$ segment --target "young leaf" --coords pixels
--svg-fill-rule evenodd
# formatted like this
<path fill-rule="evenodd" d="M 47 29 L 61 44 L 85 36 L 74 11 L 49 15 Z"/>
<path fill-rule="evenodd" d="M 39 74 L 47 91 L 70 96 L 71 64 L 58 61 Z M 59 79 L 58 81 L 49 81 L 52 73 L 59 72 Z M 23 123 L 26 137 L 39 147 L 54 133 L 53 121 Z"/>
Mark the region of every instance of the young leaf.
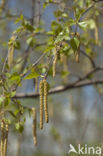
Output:
<path fill-rule="evenodd" d="M 77 38 L 75 37 L 70 40 L 70 44 L 73 50 L 76 51 L 78 49 L 80 42 L 81 41 Z"/>
<path fill-rule="evenodd" d="M 31 72 L 31 73 L 27 75 L 24 79 L 31 79 L 36 78 L 40 75 L 36 72 Z"/>

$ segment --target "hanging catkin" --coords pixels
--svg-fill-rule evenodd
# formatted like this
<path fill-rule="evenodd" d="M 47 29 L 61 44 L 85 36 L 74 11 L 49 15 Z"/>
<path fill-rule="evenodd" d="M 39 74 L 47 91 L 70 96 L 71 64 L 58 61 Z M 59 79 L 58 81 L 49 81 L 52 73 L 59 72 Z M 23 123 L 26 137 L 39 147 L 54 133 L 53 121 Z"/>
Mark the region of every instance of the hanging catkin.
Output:
<path fill-rule="evenodd" d="M 40 129 L 43 129 L 43 101 L 44 87 L 43 80 L 42 80 L 39 85 L 40 95 Z"/>
<path fill-rule="evenodd" d="M 95 25 L 95 39 L 97 45 L 99 42 L 99 35 L 97 22 L 96 20 Z"/>
<path fill-rule="evenodd" d="M 1 137 L 0 146 L 0 150 L 1 154 L 0 152 L 1 156 L 4 156 L 4 144 L 5 132 L 5 124 L 3 120 L 1 122 Z"/>
<path fill-rule="evenodd" d="M 13 34 L 12 37 L 11 37 L 9 42 L 8 43 L 8 65 L 10 69 L 13 64 L 14 54 L 14 43 L 17 37 L 17 36 Z"/>
<path fill-rule="evenodd" d="M 9 47 L 8 56 L 8 65 L 10 69 L 13 63 L 13 59 L 14 51 L 14 46 L 13 45 Z"/>
<path fill-rule="evenodd" d="M 75 59 L 78 64 L 80 60 L 80 42 L 79 45 L 76 51 L 75 52 Z M 80 34 L 78 32 L 76 35 L 79 41 L 80 41 Z"/>
<path fill-rule="evenodd" d="M 45 119 L 45 120 L 47 124 L 49 119 L 48 114 L 48 84 L 46 80 L 45 79 L 43 80 L 44 86 L 44 105 Z"/>
<path fill-rule="evenodd" d="M 32 108 L 33 118 L 32 131 L 33 129 L 33 137 L 34 145 L 37 145 L 37 139 L 36 126 L 36 109 L 34 108 Z"/>
<path fill-rule="evenodd" d="M 78 49 L 75 53 L 75 59 L 77 63 L 79 63 L 80 53 L 79 47 Z"/>
<path fill-rule="evenodd" d="M 54 55 L 53 66 L 53 77 L 55 77 L 56 73 L 56 65 L 58 57 L 58 55 L 55 47 L 53 53 L 54 51 Z"/>
<path fill-rule="evenodd" d="M 8 125 L 9 124 L 5 123 L 5 133 L 4 146 L 4 156 L 6 156 L 7 152 L 7 148 L 8 138 Z"/>

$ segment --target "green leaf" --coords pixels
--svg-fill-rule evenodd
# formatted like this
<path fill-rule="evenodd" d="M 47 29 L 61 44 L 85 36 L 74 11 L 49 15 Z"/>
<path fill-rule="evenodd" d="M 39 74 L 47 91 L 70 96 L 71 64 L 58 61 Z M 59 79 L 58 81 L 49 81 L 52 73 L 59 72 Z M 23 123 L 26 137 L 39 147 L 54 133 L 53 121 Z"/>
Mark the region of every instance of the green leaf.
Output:
<path fill-rule="evenodd" d="M 20 75 L 16 72 L 14 72 L 9 78 L 10 80 L 15 81 L 20 81 L 21 79 Z"/>
<path fill-rule="evenodd" d="M 9 110 L 8 111 L 15 119 L 16 117 L 13 111 Z"/>
<path fill-rule="evenodd" d="M 27 75 L 24 79 L 29 79 L 38 78 L 36 77 L 41 76 L 36 72 L 31 72 L 31 73 Z"/>
<path fill-rule="evenodd" d="M 68 18 L 68 14 L 64 13 L 62 13 L 62 17 L 67 18 Z"/>
<path fill-rule="evenodd" d="M 69 75 L 69 70 L 68 72 L 66 71 L 62 71 L 61 75 L 63 78 Z"/>
<path fill-rule="evenodd" d="M 58 10 L 54 12 L 54 14 L 56 18 L 61 17 L 62 13 L 62 11 Z"/>
<path fill-rule="evenodd" d="M 70 40 L 69 31 L 69 30 L 68 26 L 64 26 L 63 30 L 59 33 L 55 41 L 55 43 L 62 42 L 60 41 L 66 40 L 66 41 Z"/>
<path fill-rule="evenodd" d="M 75 37 L 70 40 L 70 44 L 73 50 L 76 51 L 78 48 L 80 44 L 80 40 L 77 38 Z"/>
<path fill-rule="evenodd" d="M 32 46 L 33 48 L 33 46 L 36 41 L 31 35 L 26 41 L 28 45 Z"/>
<path fill-rule="evenodd" d="M 76 24 L 76 21 L 74 19 L 70 18 L 68 22 L 68 25 L 71 26 Z"/>
<path fill-rule="evenodd" d="M 21 46 L 19 41 L 15 41 L 14 44 L 15 49 L 20 49 Z"/>
<path fill-rule="evenodd" d="M 24 28 L 31 32 L 35 31 L 34 30 L 33 26 L 27 21 L 25 19 L 22 24 Z"/>
<path fill-rule="evenodd" d="M 82 14 L 85 10 L 82 8 L 77 8 L 79 7 L 76 8 L 75 16 L 77 23 L 80 19 Z"/>
<path fill-rule="evenodd" d="M 4 103 L 5 106 L 8 106 L 11 100 L 10 101 L 10 97 L 6 97 Z"/>
<path fill-rule="evenodd" d="M 15 24 L 19 23 L 19 22 L 23 21 L 24 17 L 22 13 L 19 18 L 16 19 Z"/>
<path fill-rule="evenodd" d="M 88 27 L 91 29 L 95 29 L 96 25 L 95 20 L 91 19 L 86 23 L 88 23 Z"/>
<path fill-rule="evenodd" d="M 86 28 L 88 24 L 87 21 L 82 21 L 84 22 L 79 22 L 78 24 L 80 28 Z"/>
<path fill-rule="evenodd" d="M 20 122 L 16 123 L 15 126 L 16 130 L 17 130 L 21 133 L 22 133 L 24 129 L 24 125 Z"/>
<path fill-rule="evenodd" d="M 53 2 L 53 0 L 45 0 L 44 5 L 43 3 L 43 8 L 47 8 L 46 7 L 48 4 Z"/>
<path fill-rule="evenodd" d="M 16 91 L 14 91 L 10 93 L 12 98 L 13 97 L 16 95 Z"/>
<path fill-rule="evenodd" d="M 50 52 L 54 47 L 54 45 L 50 44 L 52 45 L 48 45 L 44 51 L 45 52 Z"/>

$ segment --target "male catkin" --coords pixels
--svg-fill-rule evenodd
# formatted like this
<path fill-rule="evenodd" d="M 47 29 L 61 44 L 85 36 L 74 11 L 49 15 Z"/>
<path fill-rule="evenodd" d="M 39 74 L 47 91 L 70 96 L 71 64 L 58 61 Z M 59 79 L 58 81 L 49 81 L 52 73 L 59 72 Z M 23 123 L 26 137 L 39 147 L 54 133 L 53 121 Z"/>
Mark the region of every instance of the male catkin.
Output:
<path fill-rule="evenodd" d="M 96 44 L 100 43 L 99 42 L 99 35 L 97 21 L 95 24 L 95 34 L 94 32 Z"/>
<path fill-rule="evenodd" d="M 45 79 L 43 80 L 44 86 L 44 105 L 45 119 L 45 120 L 47 124 L 49 119 L 48 114 L 48 84 L 46 80 Z"/>
<path fill-rule="evenodd" d="M 12 37 L 11 37 L 9 42 L 8 43 L 8 48 L 9 46 L 8 51 L 8 64 L 9 68 L 11 68 L 13 64 L 14 56 L 14 52 L 15 48 L 14 47 L 14 43 L 16 39 L 17 35 L 16 37 L 13 33 Z"/>
<path fill-rule="evenodd" d="M 44 87 L 43 80 L 42 80 L 39 85 L 40 95 L 40 129 L 43 129 L 43 99 L 44 91 Z"/>
<path fill-rule="evenodd" d="M 5 133 L 4 146 L 4 156 L 6 156 L 7 152 L 7 148 L 8 138 L 8 125 L 9 124 L 5 123 Z"/>
<path fill-rule="evenodd" d="M 33 122 L 32 126 L 33 134 L 34 145 L 37 145 L 37 139 L 36 126 L 36 109 L 34 108 L 32 108 L 33 118 Z"/>
<path fill-rule="evenodd" d="M 79 62 L 80 52 L 78 50 L 75 55 L 75 59 L 78 64 Z"/>
<path fill-rule="evenodd" d="M 9 47 L 8 56 L 8 65 L 10 69 L 13 63 L 13 59 L 14 55 L 13 57 L 14 53 L 14 46 L 13 45 Z"/>
<path fill-rule="evenodd" d="M 56 73 L 56 65 L 58 57 L 58 55 L 55 47 L 54 50 L 54 54 L 53 67 L 53 77 L 55 77 Z"/>
<path fill-rule="evenodd" d="M 80 57 L 80 42 L 77 49 L 75 52 L 75 59 L 77 63 L 79 63 Z M 80 34 L 78 32 L 76 35 L 79 41 L 80 41 Z"/>
<path fill-rule="evenodd" d="M 4 143 L 5 131 L 5 124 L 3 120 L 1 122 L 1 135 L 0 148 L 1 148 L 0 150 L 1 154 L 0 152 L 1 156 L 4 156 Z"/>

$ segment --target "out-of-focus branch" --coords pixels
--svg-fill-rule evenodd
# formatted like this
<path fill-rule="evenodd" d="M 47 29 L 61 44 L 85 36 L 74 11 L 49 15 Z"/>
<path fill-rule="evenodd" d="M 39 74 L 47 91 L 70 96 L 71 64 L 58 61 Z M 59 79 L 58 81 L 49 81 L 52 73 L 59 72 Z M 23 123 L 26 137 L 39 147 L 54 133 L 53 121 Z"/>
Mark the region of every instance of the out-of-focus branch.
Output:
<path fill-rule="evenodd" d="M 32 14 L 31 23 L 33 26 L 34 22 L 34 16 L 35 4 L 35 0 L 32 0 Z"/>
<path fill-rule="evenodd" d="M 8 19 L 13 18 L 11 19 L 19 18 L 21 14 L 16 15 L 18 14 L 8 14 L 10 15 L 5 15 L 1 17 L 0 16 L 0 20 L 4 20 L 8 18 Z M 32 19 L 32 18 L 25 16 L 24 17 L 25 19 L 29 21 L 33 20 Z M 38 14 L 36 15 L 35 16 L 34 14 L 33 19 L 38 17 L 40 15 Z"/>
<path fill-rule="evenodd" d="M 38 26 L 40 26 L 40 20 L 41 16 L 40 7 L 41 2 L 40 4 L 40 0 L 37 1 L 38 5 L 38 16 L 39 14 L 38 19 Z"/>
<path fill-rule="evenodd" d="M 103 2 L 103 0 L 91 0 L 96 3 L 101 2 Z"/>

